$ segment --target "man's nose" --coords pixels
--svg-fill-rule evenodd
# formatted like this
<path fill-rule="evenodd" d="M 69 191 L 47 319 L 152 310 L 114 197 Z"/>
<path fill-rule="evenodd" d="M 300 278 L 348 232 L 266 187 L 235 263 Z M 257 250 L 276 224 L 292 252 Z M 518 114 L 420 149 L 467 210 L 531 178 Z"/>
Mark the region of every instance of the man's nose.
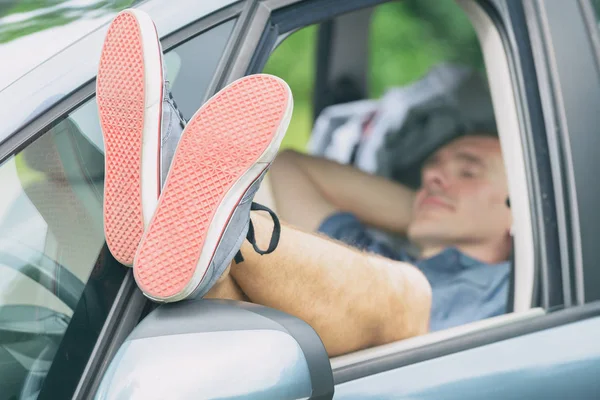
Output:
<path fill-rule="evenodd" d="M 423 171 L 423 186 L 430 189 L 442 189 L 446 188 L 448 181 L 447 177 L 442 167 L 436 166 L 431 167 L 427 168 Z"/>

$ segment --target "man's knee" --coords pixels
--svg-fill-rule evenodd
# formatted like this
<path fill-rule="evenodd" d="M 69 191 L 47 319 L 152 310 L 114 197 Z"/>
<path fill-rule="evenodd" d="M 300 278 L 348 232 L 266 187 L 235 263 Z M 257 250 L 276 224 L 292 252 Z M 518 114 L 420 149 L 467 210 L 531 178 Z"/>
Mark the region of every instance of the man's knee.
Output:
<path fill-rule="evenodd" d="M 292 170 L 297 169 L 296 163 L 294 160 L 297 156 L 297 151 L 287 149 L 278 153 L 271 166 L 269 174 L 276 180 L 281 179 L 281 175 L 289 175 Z"/>
<path fill-rule="evenodd" d="M 305 158 L 310 157 L 294 150 L 286 149 L 278 154 L 273 163 L 270 169 L 271 182 L 274 193 L 281 189 L 282 190 L 287 191 L 290 184 L 305 186 L 310 183 L 312 187 L 312 182 L 309 181 L 303 166 Z"/>
<path fill-rule="evenodd" d="M 368 291 L 373 298 L 371 313 L 378 319 L 371 324 L 379 327 L 377 334 L 372 345 L 379 345 L 423 334 L 428 331 L 430 310 L 432 297 L 430 284 L 422 272 L 409 263 L 389 259 L 376 255 L 362 253 L 361 257 L 356 258 L 373 271 L 379 270 L 378 279 L 371 279 Z"/>
<path fill-rule="evenodd" d="M 403 262 L 394 261 L 393 271 L 396 272 L 399 292 L 402 292 L 404 300 L 402 304 L 398 303 L 398 310 L 402 312 L 406 320 L 404 337 L 397 337 L 393 340 L 397 340 L 422 334 L 427 333 L 429 329 L 429 322 L 431 309 L 432 297 L 431 285 L 423 273 L 416 267 L 410 264 Z M 388 341 L 396 335 L 395 328 L 385 334 L 388 336 L 385 341 Z"/>
<path fill-rule="evenodd" d="M 287 149 L 280 152 L 275 159 L 271 168 L 271 171 L 283 168 L 289 167 L 290 165 L 294 166 L 298 166 L 298 160 L 304 155 L 295 150 Z"/>

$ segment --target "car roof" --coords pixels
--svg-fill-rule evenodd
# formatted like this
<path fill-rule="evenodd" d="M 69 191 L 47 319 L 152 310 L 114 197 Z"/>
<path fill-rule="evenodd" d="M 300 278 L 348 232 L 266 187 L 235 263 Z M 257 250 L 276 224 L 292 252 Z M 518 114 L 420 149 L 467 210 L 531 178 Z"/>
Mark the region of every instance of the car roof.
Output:
<path fill-rule="evenodd" d="M 103 16 L 97 27 L 82 28 L 83 36 L 64 48 L 0 90 L 0 118 L 3 122 L 0 126 L 0 144 L 10 137 L 14 132 L 42 113 L 70 93 L 95 78 L 102 45 L 109 23 L 116 13 Z M 164 37 L 193 22 L 207 15 L 238 1 L 239 0 L 171 0 L 167 2 L 160 0 L 148 0 L 135 7 L 147 12 L 153 18 L 160 38 Z M 30 49 L 23 49 L 24 54 Z"/>
<path fill-rule="evenodd" d="M 110 2 L 106 0 L 55 0 L 51 1 L 21 2 L 10 2 L 0 8 L 0 59 L 11 61 L 3 65 L 3 70 L 0 76 L 0 91 L 4 88 L 35 67 L 64 48 L 106 23 L 119 11 L 137 2 L 130 0 L 122 0 L 118 2 Z"/>

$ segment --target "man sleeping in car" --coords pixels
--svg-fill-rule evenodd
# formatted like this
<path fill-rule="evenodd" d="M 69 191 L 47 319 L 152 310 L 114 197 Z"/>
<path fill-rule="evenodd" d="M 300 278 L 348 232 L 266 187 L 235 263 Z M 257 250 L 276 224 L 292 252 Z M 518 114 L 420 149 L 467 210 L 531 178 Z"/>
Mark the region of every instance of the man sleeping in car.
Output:
<path fill-rule="evenodd" d="M 439 140 L 441 144 L 419 164 L 420 180 L 417 188 L 326 159 L 285 150 L 276 158 L 268 176 L 273 205 L 283 222 L 280 244 L 272 254 L 260 256 L 254 253 L 247 242 L 243 244 L 244 262 L 232 264 L 228 272 L 206 297 L 222 297 L 257 302 L 295 315 L 310 323 L 322 339 L 330 355 L 336 355 L 433 331 L 452 327 L 505 313 L 508 294 L 511 214 L 507 205 L 508 189 L 500 144 L 493 124 L 469 123 L 463 116 L 456 117 L 454 123 L 437 125 L 444 127 L 452 126 L 451 132 Z M 252 216 L 258 243 L 266 247 L 272 228 L 271 220 L 253 211 Z M 392 246 L 372 233 L 372 228 L 406 237 L 410 242 L 412 251 Z"/>

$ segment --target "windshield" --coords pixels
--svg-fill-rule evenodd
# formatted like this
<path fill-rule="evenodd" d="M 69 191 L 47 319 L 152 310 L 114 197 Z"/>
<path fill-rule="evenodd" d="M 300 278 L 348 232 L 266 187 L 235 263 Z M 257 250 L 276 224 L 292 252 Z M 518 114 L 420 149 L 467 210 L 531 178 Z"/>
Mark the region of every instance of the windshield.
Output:
<path fill-rule="evenodd" d="M 2 74 L 0 74 L 0 91 L 21 76 L 53 55 L 94 30 L 108 22 L 117 12 L 128 7 L 137 2 L 133 0 L 33 0 L 29 1 L 3 0 L 0 4 L 0 59 L 3 60 Z"/>

